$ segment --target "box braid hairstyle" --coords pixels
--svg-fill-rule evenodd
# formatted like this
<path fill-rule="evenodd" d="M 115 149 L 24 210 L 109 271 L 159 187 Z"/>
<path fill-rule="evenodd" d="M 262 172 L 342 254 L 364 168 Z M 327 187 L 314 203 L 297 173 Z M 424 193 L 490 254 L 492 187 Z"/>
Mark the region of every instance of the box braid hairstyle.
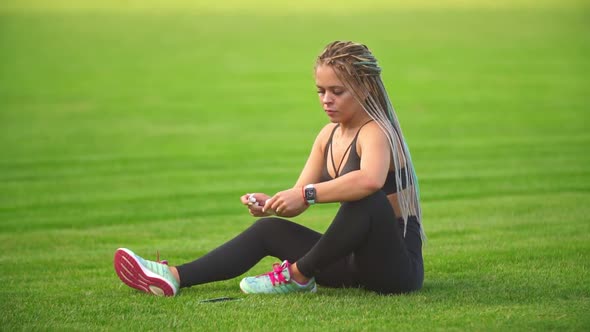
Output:
<path fill-rule="evenodd" d="M 400 125 L 381 78 L 381 69 L 378 65 L 376 59 L 371 52 L 365 45 L 348 41 L 334 41 L 326 46 L 317 59 L 315 67 L 326 65 L 331 66 L 338 77 L 361 105 L 367 114 L 376 122 L 387 137 L 391 148 L 395 171 L 397 190 L 397 196 L 404 222 L 404 238 L 406 233 L 408 216 L 416 216 L 420 225 L 421 238 L 425 241 L 425 236 L 422 225 L 421 210 L 419 200 L 419 186 L 408 147 L 405 142 Z M 401 179 L 407 179 L 407 188 L 403 188 L 404 181 Z"/>

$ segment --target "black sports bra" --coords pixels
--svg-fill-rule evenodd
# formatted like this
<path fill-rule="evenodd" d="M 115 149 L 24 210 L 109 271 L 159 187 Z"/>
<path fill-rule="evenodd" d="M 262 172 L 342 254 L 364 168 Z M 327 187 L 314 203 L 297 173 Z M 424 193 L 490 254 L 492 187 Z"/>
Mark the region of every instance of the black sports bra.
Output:
<path fill-rule="evenodd" d="M 360 157 L 357 152 L 356 145 L 358 136 L 362 127 L 373 120 L 370 120 L 361 126 L 343 156 L 344 158 L 350 149 L 346 163 L 342 165 L 343 160 L 341 162 L 339 167 L 342 169 L 337 169 L 332 155 L 331 154 L 332 164 L 336 178 L 347 173 L 360 169 Z M 324 165 L 320 179 L 320 182 L 328 181 L 333 179 L 328 170 L 328 151 L 332 152 L 332 143 L 334 134 L 339 125 L 339 124 L 334 127 L 326 146 L 324 153 Z M 396 182 L 395 171 L 389 171 L 386 180 L 382 189 L 387 195 L 392 194 L 397 192 L 397 187 Z M 403 190 L 407 187 L 407 181 L 404 169 L 400 170 Z"/>

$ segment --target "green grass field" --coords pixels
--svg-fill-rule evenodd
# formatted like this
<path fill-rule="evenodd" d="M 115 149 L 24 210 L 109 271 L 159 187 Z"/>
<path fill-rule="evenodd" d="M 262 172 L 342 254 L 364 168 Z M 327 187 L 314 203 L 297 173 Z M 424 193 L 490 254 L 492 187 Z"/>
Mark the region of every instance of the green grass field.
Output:
<path fill-rule="evenodd" d="M 188 1 L 146 2 L 88 1 L 70 7 L 66 1 L 3 1 L 0 7 L 0 279 L 1 330 L 418 330 L 590 330 L 590 79 L 590 8 L 581 1 L 484 1 L 478 4 L 455 0 L 430 5 L 424 0 L 408 5 L 378 1 L 304 1 L 288 10 L 269 0 L 192 4 Z M 112 267 L 113 250 L 124 245 L 147 258 L 155 258 L 157 250 L 174 265 L 194 259 L 228 240 L 254 221 L 237 201 L 242 193 L 256 191 L 274 193 L 294 184 L 317 131 L 328 121 L 317 103 L 312 73 L 313 61 L 325 44 L 338 38 L 366 42 L 381 62 L 384 78 L 409 144 L 420 180 L 425 228 L 430 240 L 425 248 L 425 289 L 403 296 L 379 296 L 360 290 L 321 289 L 311 296 L 244 296 L 239 289 L 237 279 L 184 289 L 178 298 L 154 298 L 134 291 L 120 283 Z M 317 206 L 295 220 L 322 232 L 337 209 L 336 205 Z M 241 301 L 204 304 L 199 301 L 220 296 L 240 297 Z M 266 258 L 250 272 L 266 272 L 274 259 Z"/>

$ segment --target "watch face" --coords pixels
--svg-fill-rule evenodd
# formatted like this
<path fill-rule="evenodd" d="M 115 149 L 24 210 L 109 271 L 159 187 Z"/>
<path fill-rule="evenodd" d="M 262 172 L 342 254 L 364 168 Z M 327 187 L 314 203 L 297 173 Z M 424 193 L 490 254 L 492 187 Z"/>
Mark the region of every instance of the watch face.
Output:
<path fill-rule="evenodd" d="M 305 196 L 306 200 L 311 201 L 315 200 L 315 188 L 306 188 L 305 191 Z"/>

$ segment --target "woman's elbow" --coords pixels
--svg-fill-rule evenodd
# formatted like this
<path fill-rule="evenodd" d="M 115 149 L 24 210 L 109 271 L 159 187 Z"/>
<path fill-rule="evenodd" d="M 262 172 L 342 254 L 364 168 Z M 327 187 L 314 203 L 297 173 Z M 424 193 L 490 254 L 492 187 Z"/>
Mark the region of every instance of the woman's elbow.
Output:
<path fill-rule="evenodd" d="M 372 178 L 366 178 L 363 184 L 363 186 L 369 193 L 373 193 L 379 190 L 383 187 L 385 181 L 384 180 L 382 181 L 378 179 Z"/>

